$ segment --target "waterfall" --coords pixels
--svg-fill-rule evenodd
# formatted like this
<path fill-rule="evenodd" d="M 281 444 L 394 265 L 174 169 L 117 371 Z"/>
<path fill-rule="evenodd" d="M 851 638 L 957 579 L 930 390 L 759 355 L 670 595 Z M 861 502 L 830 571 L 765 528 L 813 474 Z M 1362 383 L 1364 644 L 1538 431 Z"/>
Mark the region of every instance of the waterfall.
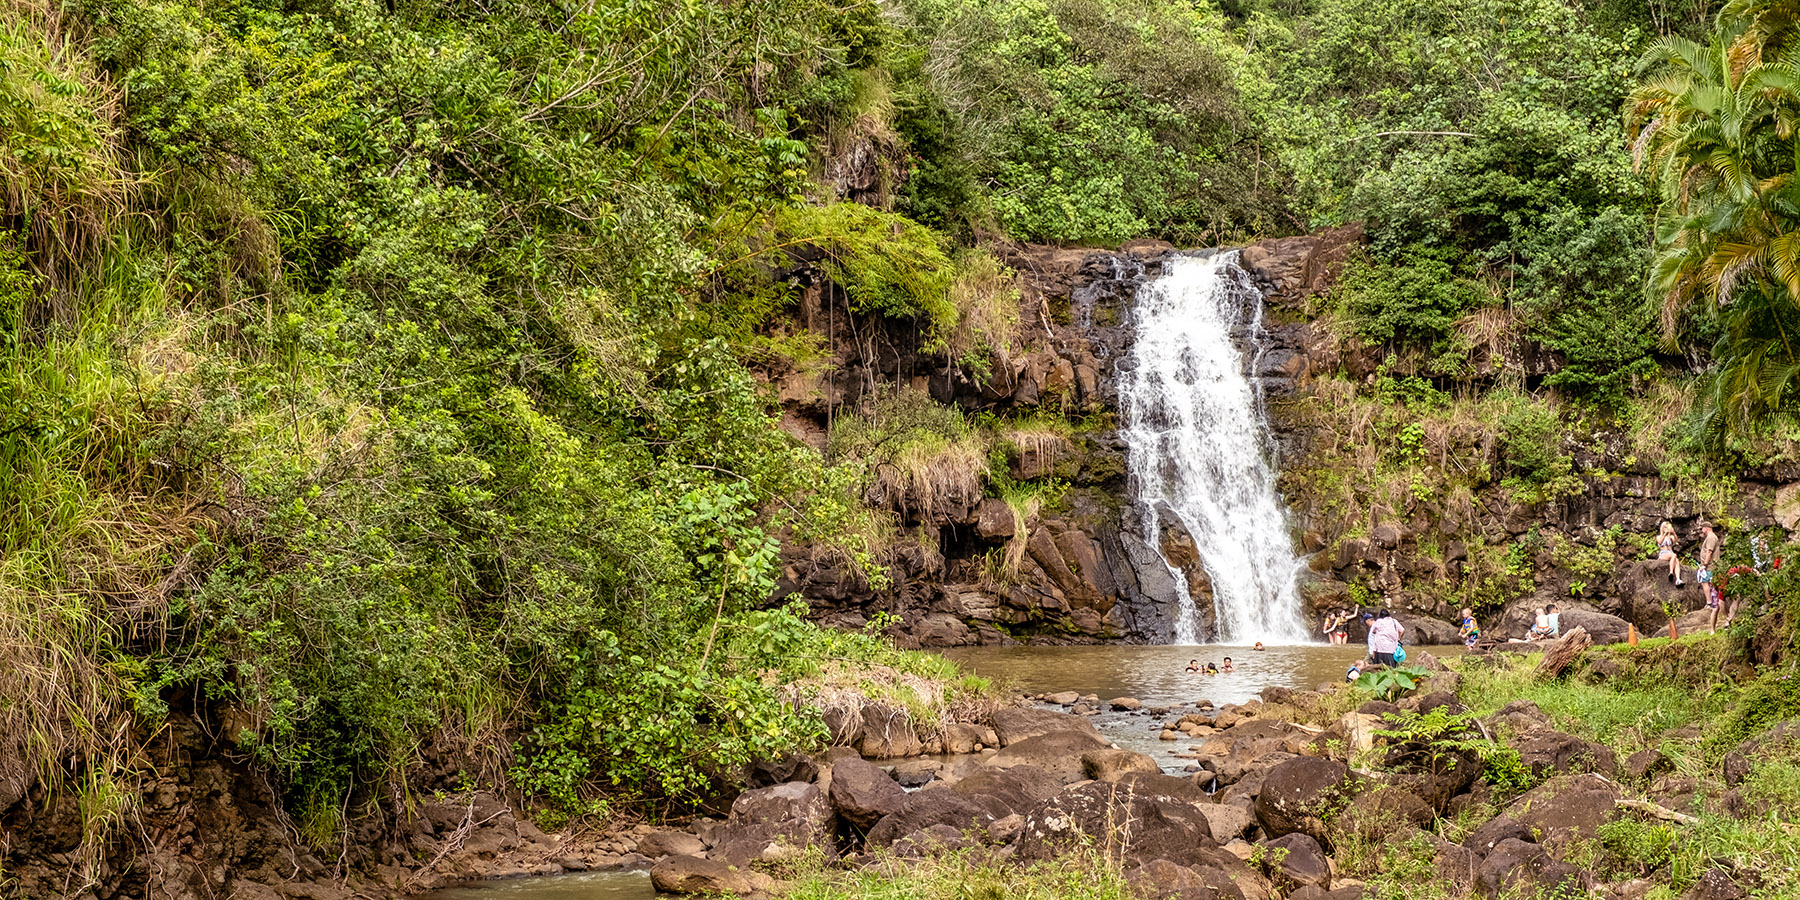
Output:
<path fill-rule="evenodd" d="M 1211 638 L 1226 642 L 1288 643 L 1309 640 L 1296 584 L 1300 566 L 1293 549 L 1287 514 L 1277 493 L 1273 437 L 1266 424 L 1260 387 L 1233 337 L 1242 328 L 1253 353 L 1261 334 L 1262 296 L 1238 263 L 1236 250 L 1202 255 L 1168 257 L 1163 274 L 1139 288 L 1133 306 L 1134 340 L 1131 365 L 1121 378 L 1120 392 L 1134 500 L 1143 514 L 1145 534 L 1160 552 L 1173 515 L 1191 537 L 1212 588 L 1214 609 L 1198 610 L 1181 566 L 1170 565 L 1180 596 L 1174 641 L 1183 644 Z M 1203 634 L 1204 612 L 1216 613 L 1217 635 Z"/>

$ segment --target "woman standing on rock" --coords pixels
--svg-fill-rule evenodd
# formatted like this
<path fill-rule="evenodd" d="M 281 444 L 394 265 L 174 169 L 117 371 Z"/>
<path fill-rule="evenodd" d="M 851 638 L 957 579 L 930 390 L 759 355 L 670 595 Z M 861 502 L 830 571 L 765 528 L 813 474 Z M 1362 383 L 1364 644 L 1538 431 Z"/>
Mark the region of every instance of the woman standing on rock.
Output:
<path fill-rule="evenodd" d="M 1671 522 L 1665 520 L 1661 524 L 1657 538 L 1658 552 L 1657 559 L 1668 560 L 1668 575 L 1672 585 L 1681 586 L 1685 584 L 1681 577 L 1679 556 L 1676 547 L 1678 541 L 1675 529 Z"/>

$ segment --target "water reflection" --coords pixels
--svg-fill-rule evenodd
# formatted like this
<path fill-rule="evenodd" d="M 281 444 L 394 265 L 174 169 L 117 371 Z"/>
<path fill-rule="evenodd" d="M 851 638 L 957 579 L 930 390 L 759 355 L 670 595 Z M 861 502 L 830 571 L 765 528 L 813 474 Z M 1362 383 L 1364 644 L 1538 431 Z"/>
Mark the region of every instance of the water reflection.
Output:
<path fill-rule="evenodd" d="M 477 882 L 438 890 L 424 896 L 430 900 L 652 900 L 656 895 L 647 872 L 603 871 L 554 876 L 517 878 Z"/>

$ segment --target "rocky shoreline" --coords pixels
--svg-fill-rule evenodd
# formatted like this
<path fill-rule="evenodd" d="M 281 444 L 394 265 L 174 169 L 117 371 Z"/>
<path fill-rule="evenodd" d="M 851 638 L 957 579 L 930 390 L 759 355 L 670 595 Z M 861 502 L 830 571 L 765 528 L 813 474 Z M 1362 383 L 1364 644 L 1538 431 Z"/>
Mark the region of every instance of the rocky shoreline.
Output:
<path fill-rule="evenodd" d="M 1097 697 L 1041 696 L 995 712 L 988 724 L 996 747 L 940 760 L 908 760 L 884 769 L 848 748 L 835 748 L 798 768 L 792 781 L 743 792 L 724 817 L 698 820 L 685 831 L 644 834 L 637 847 L 663 851 L 650 872 L 658 890 L 679 893 L 779 894 L 782 884 L 758 869 L 816 847 L 839 866 L 868 865 L 882 854 L 919 859 L 967 851 L 992 864 L 1026 863 L 1093 849 L 1107 857 L 1145 898 L 1350 900 L 1364 896 L 1364 882 L 1346 872 L 1342 856 L 1374 847 L 1411 847 L 1446 896 L 1586 896 L 1638 900 L 1656 886 L 1649 878 L 1604 882 L 1588 866 L 1602 825 L 1625 816 L 1683 823 L 1699 803 L 1743 810 L 1745 799 L 1731 790 L 1744 778 L 1744 762 L 1768 737 L 1737 748 L 1719 773 L 1678 774 L 1671 759 L 1653 748 L 1622 759 L 1609 747 L 1559 730 L 1535 704 L 1517 701 L 1482 719 L 1470 717 L 1459 696 L 1463 676 L 1424 653 L 1425 681 L 1397 702 L 1366 698 L 1349 685 L 1321 685 L 1317 690 L 1267 689 L 1262 699 L 1236 705 L 1134 710 L 1163 726 L 1165 739 L 1191 741 L 1189 772 L 1167 775 L 1151 756 L 1111 746 L 1084 715 L 1043 708 L 1039 703 L 1094 704 Z M 1491 735 L 1513 754 L 1533 786 L 1512 796 L 1482 779 L 1483 761 L 1470 749 L 1444 749 Z M 1720 865 L 1683 896 L 1689 900 L 1743 899 L 1749 875 Z M 1396 714 L 1453 723 L 1445 745 L 1389 734 Z M 1460 821 L 1465 837 L 1453 842 L 1431 829 L 1438 820 Z M 1584 670 L 1583 677 L 1605 678 L 1605 661 Z M 1107 705 L 1130 710 L 1137 701 L 1117 697 Z M 1495 665 L 1479 655 L 1464 665 Z"/>

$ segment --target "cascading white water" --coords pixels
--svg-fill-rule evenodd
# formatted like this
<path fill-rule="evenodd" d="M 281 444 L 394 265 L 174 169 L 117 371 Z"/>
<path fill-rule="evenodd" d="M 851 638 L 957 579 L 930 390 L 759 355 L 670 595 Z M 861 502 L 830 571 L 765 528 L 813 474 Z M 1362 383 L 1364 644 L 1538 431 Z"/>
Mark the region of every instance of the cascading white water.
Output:
<path fill-rule="evenodd" d="M 1286 643 L 1308 640 L 1296 583 L 1300 565 L 1293 550 L 1287 516 L 1277 492 L 1272 437 L 1267 428 L 1259 385 L 1250 377 L 1232 334 L 1239 325 L 1248 325 L 1252 345 L 1261 328 L 1261 296 L 1231 250 L 1203 256 L 1170 256 L 1161 275 L 1139 288 L 1133 307 L 1133 364 L 1121 380 L 1120 391 L 1132 484 L 1151 546 L 1160 548 L 1165 515 L 1177 515 L 1193 539 L 1213 587 L 1219 641 Z M 1175 643 L 1198 642 L 1198 617 L 1181 570 L 1169 566 L 1179 588 Z"/>

